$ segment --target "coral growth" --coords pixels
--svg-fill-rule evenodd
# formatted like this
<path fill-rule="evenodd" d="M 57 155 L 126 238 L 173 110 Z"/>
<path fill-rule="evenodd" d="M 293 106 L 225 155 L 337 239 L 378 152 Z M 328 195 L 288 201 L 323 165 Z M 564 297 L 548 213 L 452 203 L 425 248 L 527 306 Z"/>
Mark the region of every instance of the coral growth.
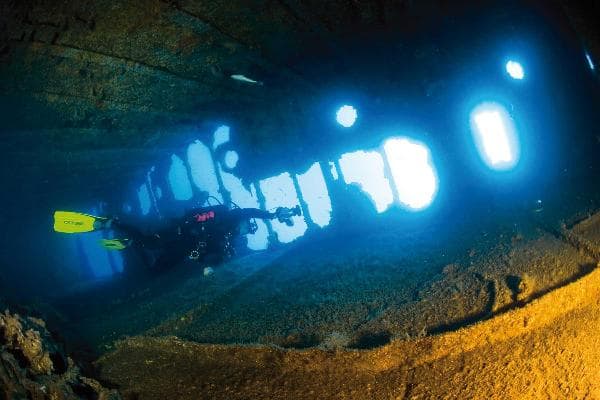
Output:
<path fill-rule="evenodd" d="M 65 355 L 64 351 L 58 344 L 54 342 L 43 321 L 36 318 L 23 318 L 6 310 L 0 317 L 0 398 L 13 399 L 61 399 L 68 400 L 72 399 L 91 398 L 102 400 L 117 400 L 121 398 L 116 391 L 107 389 L 95 380 L 81 376 L 79 368 L 74 364 L 73 360 Z"/>

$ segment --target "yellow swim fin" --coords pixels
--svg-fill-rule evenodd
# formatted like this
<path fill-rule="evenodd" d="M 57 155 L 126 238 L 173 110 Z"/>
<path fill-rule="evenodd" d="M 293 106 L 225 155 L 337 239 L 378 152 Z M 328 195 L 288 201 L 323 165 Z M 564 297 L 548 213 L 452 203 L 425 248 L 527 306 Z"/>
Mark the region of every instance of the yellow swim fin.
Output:
<path fill-rule="evenodd" d="M 55 211 L 54 216 L 54 231 L 62 233 L 75 233 L 90 232 L 101 228 L 103 222 L 108 220 L 108 218 L 94 216 L 92 215 L 67 211 Z"/>
<path fill-rule="evenodd" d="M 128 239 L 104 239 L 100 240 L 100 242 L 103 247 L 110 250 L 122 250 L 126 248 L 130 245 L 130 240 Z"/>

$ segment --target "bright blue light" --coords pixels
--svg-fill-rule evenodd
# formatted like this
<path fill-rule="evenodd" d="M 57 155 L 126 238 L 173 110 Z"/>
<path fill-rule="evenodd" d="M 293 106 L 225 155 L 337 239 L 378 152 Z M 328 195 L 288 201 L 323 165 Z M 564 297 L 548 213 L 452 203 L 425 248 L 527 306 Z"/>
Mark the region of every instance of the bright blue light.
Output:
<path fill-rule="evenodd" d="M 198 140 L 197 140 L 189 146 L 187 152 L 187 159 L 192 179 L 193 182 L 200 191 L 206 192 L 211 196 L 213 196 L 221 202 L 223 201 L 219 181 L 216 174 L 215 166 L 210 149 L 205 144 Z"/>
<path fill-rule="evenodd" d="M 143 215 L 147 215 L 149 213 L 151 206 L 150 191 L 149 193 L 148 187 L 146 183 L 144 183 L 138 188 L 137 192 L 141 210 Z"/>
<path fill-rule="evenodd" d="M 229 126 L 223 125 L 218 128 L 214 133 L 213 138 L 214 138 L 213 145 L 213 149 L 215 149 L 224 144 L 230 141 L 230 130 Z"/>
<path fill-rule="evenodd" d="M 171 165 L 168 172 L 168 179 L 173 196 L 176 200 L 190 200 L 193 196 L 192 187 L 188 177 L 187 169 L 182 159 L 177 156 L 174 153 L 171 157 Z"/>
<path fill-rule="evenodd" d="M 332 205 L 327 186 L 320 163 L 316 161 L 305 173 L 296 175 L 299 187 L 304 201 L 307 205 L 310 217 L 314 223 L 320 227 L 325 227 L 330 223 L 332 211 Z"/>
<path fill-rule="evenodd" d="M 595 66 L 591 57 L 589 54 L 590 53 L 585 53 L 585 56 L 589 66 L 592 71 L 596 70 L 595 69 Z"/>
<path fill-rule="evenodd" d="M 236 167 L 239 160 L 239 156 L 237 152 L 232 150 L 228 151 L 227 151 L 224 157 L 224 161 L 227 168 L 232 169 Z"/>
<path fill-rule="evenodd" d="M 486 164 L 491 168 L 497 170 L 507 170 L 512 168 L 517 164 L 519 157 L 519 145 L 513 122 L 508 113 L 502 106 L 494 103 L 483 103 L 475 108 L 471 114 L 470 120 L 472 133 L 480 155 Z"/>
<path fill-rule="evenodd" d="M 415 211 L 423 209 L 427 207 L 433 202 L 438 190 L 438 180 L 428 147 L 421 143 L 404 137 L 388 139 L 383 146 L 397 191 L 400 203 L 409 209 Z"/>
<path fill-rule="evenodd" d="M 506 66 L 506 70 L 509 75 L 514 79 L 521 80 L 523 79 L 525 75 L 524 70 L 521 64 L 515 61 L 511 60 L 507 62 Z"/>
<path fill-rule="evenodd" d="M 347 128 L 353 126 L 357 118 L 357 110 L 353 107 L 349 105 L 344 105 L 337 111 L 336 116 L 337 122 L 344 127 Z"/>
<path fill-rule="evenodd" d="M 377 151 L 358 151 L 343 154 L 339 160 L 339 164 L 343 178 L 346 184 L 357 184 L 361 190 L 369 196 L 379 214 L 387 210 L 393 202 L 393 192 L 389 181 L 385 175 L 385 164 L 381 154 Z"/>
<path fill-rule="evenodd" d="M 282 174 L 259 181 L 259 189 L 265 200 L 265 208 L 268 210 L 278 207 L 294 207 L 299 204 L 298 194 L 297 194 L 292 177 L 287 171 Z M 278 241 L 282 243 L 289 243 L 303 235 L 308 228 L 305 219 L 301 216 L 294 216 L 291 220 L 295 223 L 290 227 L 283 223 L 276 220 L 271 221 L 272 230 L 277 234 Z"/>

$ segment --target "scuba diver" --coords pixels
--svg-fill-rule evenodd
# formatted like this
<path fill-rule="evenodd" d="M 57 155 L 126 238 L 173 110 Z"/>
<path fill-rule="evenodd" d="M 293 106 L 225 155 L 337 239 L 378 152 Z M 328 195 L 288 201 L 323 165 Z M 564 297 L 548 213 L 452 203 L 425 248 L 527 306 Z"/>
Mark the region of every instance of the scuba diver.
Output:
<path fill-rule="evenodd" d="M 237 236 L 254 233 L 258 230 L 255 219 L 271 220 L 275 218 L 289 226 L 293 226 L 292 217 L 302 215 L 299 205 L 293 208 L 278 207 L 274 213 L 254 208 L 230 208 L 224 205 L 217 205 L 193 209 L 180 218 L 172 220 L 168 226 L 152 234 L 146 234 L 136 227 L 125 223 L 115 217 L 102 217 L 67 211 L 55 211 L 54 216 L 54 231 L 64 233 L 77 233 L 101 230 L 112 230 L 126 237 L 118 239 L 103 239 L 101 242 L 104 247 L 115 250 L 122 250 L 130 247 L 139 250 L 143 257 L 148 252 L 160 251 L 158 257 L 152 262 L 146 262 L 152 269 L 163 270 L 174 266 L 187 258 L 202 263 L 206 271 L 209 265 L 217 265 L 230 259 L 236 253 L 232 242 Z"/>

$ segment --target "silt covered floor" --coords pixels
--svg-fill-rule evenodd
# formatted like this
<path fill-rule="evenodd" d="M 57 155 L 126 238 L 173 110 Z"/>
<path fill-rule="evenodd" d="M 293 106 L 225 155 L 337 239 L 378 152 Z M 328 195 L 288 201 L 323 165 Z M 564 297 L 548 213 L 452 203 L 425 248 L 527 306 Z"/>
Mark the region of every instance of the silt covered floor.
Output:
<path fill-rule="evenodd" d="M 142 398 L 366 398 L 494 398 L 593 398 L 598 395 L 596 364 L 600 361 L 597 311 L 599 304 L 597 265 L 600 248 L 600 213 L 571 226 L 544 230 L 541 218 L 530 211 L 499 224 L 495 215 L 466 232 L 463 226 L 442 227 L 432 223 L 417 236 L 408 229 L 364 229 L 344 235 L 324 233 L 318 240 L 304 241 L 272 251 L 242 257 L 216 270 L 214 276 L 204 277 L 199 269 L 187 266 L 133 283 L 125 281 L 112 282 L 67 298 L 80 300 L 61 314 L 67 328 L 65 335 L 76 352 L 88 351 L 91 359 L 101 356 L 98 362 L 103 379 L 120 387 L 125 394 Z M 432 237 L 444 237 L 444 250 L 437 251 Z"/>

